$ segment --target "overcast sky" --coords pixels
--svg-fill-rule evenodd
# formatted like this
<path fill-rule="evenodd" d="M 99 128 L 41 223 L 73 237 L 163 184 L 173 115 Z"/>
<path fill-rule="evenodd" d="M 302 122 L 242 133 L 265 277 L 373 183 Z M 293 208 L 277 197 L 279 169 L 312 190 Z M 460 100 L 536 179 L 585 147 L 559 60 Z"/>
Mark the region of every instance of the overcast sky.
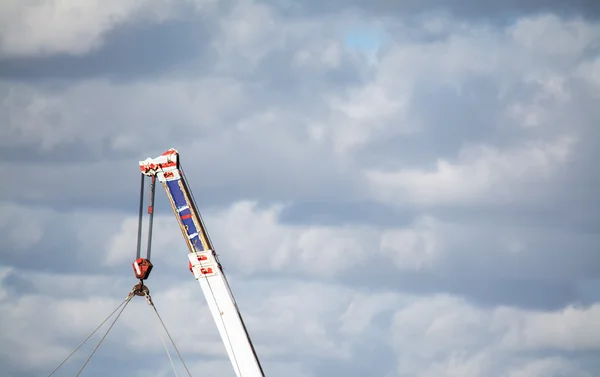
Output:
<path fill-rule="evenodd" d="M 383 0 L 292 1 L 208 0 L 4 0 L 0 1 L 0 299 L 0 374 L 4 377 L 45 376 L 113 310 L 135 283 L 130 263 L 134 260 L 139 182 L 138 161 L 177 147 L 195 196 L 268 376 L 296 377 L 363 376 L 404 377 L 596 377 L 600 375 L 600 57 L 600 1 Z M 154 270 L 148 282 L 156 304 L 194 376 L 235 376 L 199 286 L 187 269 L 187 250 L 163 190 L 159 190 L 153 253 Z M 173 376 L 152 313 L 142 298 L 134 299 L 84 372 L 84 376 Z M 73 376 L 100 337 L 96 337 L 54 376 Z"/>

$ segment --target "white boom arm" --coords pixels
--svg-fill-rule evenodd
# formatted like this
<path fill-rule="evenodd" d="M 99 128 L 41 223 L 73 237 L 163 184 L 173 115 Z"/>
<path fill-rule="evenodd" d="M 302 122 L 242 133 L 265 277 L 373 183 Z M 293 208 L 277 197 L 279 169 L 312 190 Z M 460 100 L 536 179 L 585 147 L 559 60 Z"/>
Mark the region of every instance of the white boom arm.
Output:
<path fill-rule="evenodd" d="M 139 163 L 142 173 L 149 176 L 155 176 L 163 185 L 167 193 L 190 252 L 188 255 L 190 268 L 202 289 L 237 377 L 265 377 L 262 368 L 234 298 L 196 206 L 179 163 L 179 155 L 176 149 L 170 149 L 157 158 L 149 158 Z"/>

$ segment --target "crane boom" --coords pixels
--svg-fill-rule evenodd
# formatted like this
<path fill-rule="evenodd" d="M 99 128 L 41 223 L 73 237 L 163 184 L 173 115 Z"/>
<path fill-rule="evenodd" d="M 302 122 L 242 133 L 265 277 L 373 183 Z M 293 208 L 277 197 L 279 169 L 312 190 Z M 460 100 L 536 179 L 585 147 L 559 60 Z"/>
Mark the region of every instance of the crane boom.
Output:
<path fill-rule="evenodd" d="M 187 183 L 180 162 L 178 150 L 170 149 L 157 158 L 149 158 L 139 163 L 142 174 L 155 178 L 162 184 L 166 191 L 189 250 L 189 268 L 200 285 L 202 289 L 224 345 L 237 377 L 264 377 L 263 370 L 226 278 Z"/>

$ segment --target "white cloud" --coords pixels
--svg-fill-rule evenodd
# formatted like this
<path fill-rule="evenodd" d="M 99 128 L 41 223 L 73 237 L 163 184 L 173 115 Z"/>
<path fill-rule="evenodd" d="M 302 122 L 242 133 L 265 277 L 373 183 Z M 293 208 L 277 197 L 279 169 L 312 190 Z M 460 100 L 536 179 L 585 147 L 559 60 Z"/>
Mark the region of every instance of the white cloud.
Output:
<path fill-rule="evenodd" d="M 345 336 L 355 336 L 361 339 L 365 342 L 378 341 L 387 336 L 384 329 L 382 329 L 376 325 L 377 317 L 386 312 L 391 313 L 399 305 L 401 301 L 397 294 L 391 292 L 375 293 L 364 293 L 360 292 L 355 294 L 351 299 L 345 311 L 340 318 L 340 333 Z"/>
<path fill-rule="evenodd" d="M 543 142 L 534 142 L 504 150 L 486 146 L 465 147 L 461 149 L 455 163 L 442 159 L 438 160 L 433 171 L 417 169 L 404 169 L 394 172 L 373 170 L 366 173 L 366 177 L 370 184 L 375 195 L 385 202 L 403 204 L 410 200 L 423 204 L 455 203 L 465 204 L 475 202 L 505 200 L 518 197 L 514 189 L 538 181 L 547 181 L 560 172 L 572 152 L 575 140 L 571 137 L 563 137 L 551 143 Z"/>
<path fill-rule="evenodd" d="M 284 28 L 278 14 L 267 5 L 248 0 L 243 0 L 236 3 L 232 12 L 221 21 L 221 32 L 214 40 L 213 45 L 219 53 L 223 70 L 230 70 L 235 67 L 242 67 L 246 69 L 252 69 L 259 59 L 272 49 L 282 46 L 286 37 Z M 235 56 L 239 59 L 231 59 Z"/>
<path fill-rule="evenodd" d="M 5 252 L 20 252 L 38 244 L 45 232 L 45 223 L 51 220 L 51 211 L 43 210 L 36 210 L 15 205 L 11 203 L 4 202 L 0 202 L 0 230 L 5 237 L 3 241 L 12 246 L 11 249 Z"/>
<path fill-rule="evenodd" d="M 332 116 L 329 127 L 329 133 L 336 152 L 343 155 L 351 151 L 356 147 L 363 147 L 375 141 L 398 134 L 412 132 L 410 125 L 406 125 L 406 113 L 409 100 L 408 91 L 403 92 L 397 88 L 392 91 L 386 86 L 375 84 L 370 84 L 352 91 L 342 98 L 330 98 Z"/>
<path fill-rule="evenodd" d="M 329 69 L 339 67 L 342 57 L 342 48 L 340 42 L 328 41 L 324 41 L 318 44 L 307 46 L 294 54 L 293 62 L 301 69 L 312 69 L 326 71 Z"/>
<path fill-rule="evenodd" d="M 557 299 L 563 307 L 556 311 L 497 306 L 495 295 L 516 278 L 547 288 L 548 281 L 566 290 L 580 276 L 594 277 L 596 234 L 578 234 L 578 214 L 564 209 L 576 195 L 545 203 L 556 182 L 569 178 L 569 187 L 577 187 L 572 161 L 581 161 L 587 114 L 581 114 L 580 101 L 592 100 L 593 84 L 583 91 L 578 84 L 600 83 L 597 59 L 582 59 L 600 31 L 594 21 L 546 16 L 522 18 L 505 29 L 429 15 L 418 30 L 387 17 L 368 21 L 358 12 L 311 16 L 276 11 L 270 4 L 242 1 L 221 8 L 230 13 L 217 18 L 210 45 L 219 57 L 204 77 L 194 73 L 154 77 L 146 81 L 71 80 L 60 88 L 4 79 L 0 84 L 0 146 L 3 201 L 0 205 L 0 255 L 7 268 L 0 269 L 0 345 L 0 361 L 13 360 L 34 372 L 52 367 L 132 288 L 131 262 L 135 253 L 138 161 L 173 146 L 179 148 L 210 233 L 269 375 L 309 376 L 330 374 L 329 366 L 356 372 L 379 365 L 383 375 L 507 377 L 592 376 L 579 353 L 599 350 L 598 305 L 581 307 L 564 304 L 572 297 Z M 76 5 L 58 1 L 30 3 L 5 0 L 0 6 L 0 55 L 28 57 L 58 53 L 80 55 L 99 47 L 114 27 L 142 20 L 157 23 L 186 14 L 171 2 L 86 2 Z M 172 213 L 159 213 L 155 219 L 154 270 L 150 284 L 157 306 L 194 369 L 217 376 L 232 374 L 200 290 L 187 269 L 186 247 Z M 165 356 L 145 301 L 136 299 L 106 346 L 122 345 L 154 360 Z M 480 91 L 472 82 L 483 83 L 489 114 L 486 131 L 438 116 L 432 126 L 423 119 L 440 109 L 419 97 L 443 85 L 455 89 L 457 103 L 479 106 Z M 393 41 L 382 48 L 373 65 L 343 49 L 344 31 L 368 23 L 388 30 Z M 498 282 L 481 308 L 469 301 L 481 287 L 456 288 L 470 278 L 485 285 Z M 305 223 L 281 222 L 285 210 L 312 211 L 316 203 L 325 203 Z M 331 225 L 308 221 L 329 210 L 332 201 L 340 209 Z M 396 207 L 391 215 L 359 208 L 356 202 Z M 404 292 L 448 289 L 455 295 L 407 296 Z M 189 0 L 186 9 L 212 7 L 216 2 Z M 168 375 L 167 359 L 164 367 L 137 372 Z M 511 303 L 528 295 L 520 290 L 508 294 Z M 536 229 L 515 224 L 526 216 Z M 108 200 L 117 210 L 98 211 Z M 453 145 L 440 138 L 453 133 Z M 394 149 L 396 139 L 408 147 Z M 77 269 L 78 275 L 55 272 Z M 75 209 L 57 209 L 66 202 Z"/>
<path fill-rule="evenodd" d="M 421 84 L 433 82 L 450 85 L 461 93 L 465 79 L 472 77 L 488 78 L 500 84 L 500 98 L 516 84 L 526 82 L 540 82 L 544 88 L 543 94 L 563 103 L 570 97 L 561 85 L 566 79 L 579 75 L 579 71 L 581 56 L 600 35 L 600 26 L 579 20 L 565 21 L 555 16 L 541 16 L 524 19 L 501 32 L 488 26 L 466 26 L 458 22 L 450 22 L 447 39 L 430 43 L 412 40 L 410 36 L 414 31 L 402 25 L 395 25 L 394 41 L 381 54 L 380 61 L 367 84 L 346 94 L 335 94 L 330 106 L 335 114 L 328 119 L 328 125 L 324 126 L 338 151 L 349 153 L 357 146 L 368 148 L 370 142 L 382 140 L 398 135 L 425 132 L 418 116 L 411 114 L 411 101 L 413 93 Z M 516 103 L 510 111 L 522 124 L 532 126 L 552 122 L 557 113 L 542 109 L 540 105 L 523 108 L 523 104 Z M 433 102 L 428 111 L 436 112 L 436 106 Z M 535 99 L 537 104 L 544 99 L 538 94 Z M 531 40 L 532 30 L 539 36 Z M 536 48 L 528 48 L 535 39 Z M 545 30 L 555 30 L 546 34 Z M 489 122 L 499 122 L 491 118 Z M 560 46 L 554 44 L 558 39 Z M 553 48 L 560 48 L 559 53 Z"/>
<path fill-rule="evenodd" d="M 600 329 L 593 325 L 600 307 L 567 307 L 558 311 L 546 312 L 504 307 L 492 308 L 479 308 L 458 297 L 446 295 L 424 297 L 406 296 L 391 291 L 375 293 L 332 284 L 267 280 L 260 282 L 234 280 L 233 284 L 244 318 L 267 371 L 279 370 L 289 363 L 297 375 L 310 375 L 308 369 L 300 367 L 298 359 L 318 359 L 346 363 L 360 355 L 364 346 L 394 351 L 397 363 L 396 373 L 427 377 L 440 376 L 486 376 L 561 375 L 588 376 L 575 362 L 553 357 L 536 356 L 532 351 L 583 349 L 591 351 L 599 350 Z M 114 308 L 129 288 L 126 279 L 118 279 L 123 294 L 101 294 L 62 298 L 63 289 L 71 290 L 60 283 L 54 285 L 55 275 L 41 275 L 40 288 L 19 297 L 12 294 L 0 299 L 0 314 L 3 319 L 0 340 L 14 346 L 2 350 L 2 356 L 27 364 L 34 370 L 45 370 L 54 366 Z M 222 366 L 223 370 L 217 375 L 229 375 L 223 350 L 200 289 L 190 276 L 188 281 L 153 281 L 151 287 L 158 310 L 186 360 L 195 371 L 202 367 L 195 357 L 206 357 Z M 168 365 L 160 340 L 156 321 L 143 298 L 134 298 L 103 347 L 125 346 L 133 356 L 150 355 Z M 114 284 L 114 278 L 97 276 L 98 283 Z M 73 284 L 86 284 L 87 275 L 74 279 Z M 42 358 L 36 350 L 46 349 Z M 41 310 L 46 313 L 42 320 L 38 317 Z M 35 336 L 36 342 L 26 341 Z"/>
<path fill-rule="evenodd" d="M 184 135 L 195 134 L 210 130 L 217 130 L 223 123 L 222 115 L 232 106 L 243 107 L 247 102 L 239 84 L 227 78 L 206 78 L 190 81 L 174 81 L 168 80 L 135 83 L 128 85 L 117 84 L 102 80 L 85 81 L 71 85 L 64 91 L 45 90 L 32 85 L 1 82 L 2 103 L 0 109 L 0 116 L 4 116 L 7 126 L 0 131 L 0 143 L 13 146 L 34 144 L 44 151 L 51 151 L 73 143 L 84 144 L 96 150 L 104 139 L 112 150 L 119 151 L 139 150 L 145 148 L 149 137 L 164 144 L 163 135 L 166 127 L 174 132 L 178 131 Z M 95 97 L 95 101 L 89 101 L 89 97 Z M 139 137 L 144 135 L 145 144 Z"/>
<path fill-rule="evenodd" d="M 567 307 L 559 311 L 541 312 L 499 307 L 492 309 L 477 308 L 463 300 L 452 296 L 435 296 L 427 298 L 417 298 L 395 312 L 393 323 L 393 346 L 398 355 L 397 373 L 426 377 L 441 376 L 536 376 L 540 374 L 554 376 L 571 375 L 588 376 L 577 364 L 558 357 L 545 358 L 525 351 L 546 351 L 549 347 L 559 350 L 571 350 L 575 344 L 587 350 L 597 350 L 600 346 L 598 342 L 590 343 L 589 339 L 596 337 L 599 329 L 589 326 L 590 335 L 566 330 L 573 326 L 582 326 L 595 318 L 598 307 L 580 308 Z M 547 319 L 540 321 L 540 316 Z"/>
<path fill-rule="evenodd" d="M 187 0 L 176 2 L 157 0 L 138 1 L 134 0 L 80 0 L 75 2 L 63 0 L 4 0 L 0 5 L 0 57 L 32 57 L 57 54 L 83 55 L 101 47 L 108 33 L 118 26 L 135 21 L 161 23 L 181 16 L 183 11 L 190 10 L 183 5 L 191 5 L 191 9 L 203 13 L 209 13 L 213 11 L 216 4 L 215 0 Z"/>
<path fill-rule="evenodd" d="M 13 261 L 18 260 L 32 268 L 40 265 L 40 261 L 54 261 L 61 270 L 69 267 L 74 264 L 83 263 L 90 265 L 102 261 L 105 257 L 101 248 L 117 228 L 120 215 L 113 212 L 97 212 L 92 215 L 85 209 L 66 212 L 59 211 L 43 206 L 33 206 L 17 205 L 4 201 L 0 201 L 0 234 L 3 240 L 3 246 L 0 250 L 0 255 L 4 259 Z M 135 251 L 130 251 L 133 259 Z"/>
<path fill-rule="evenodd" d="M 532 377 L 555 376 L 567 376 L 588 377 L 592 377 L 592 374 L 584 371 L 571 361 L 565 358 L 557 357 L 549 357 L 538 360 L 532 361 L 521 367 L 508 372 L 507 377 Z"/>
<path fill-rule="evenodd" d="M 240 276 L 267 276 L 271 274 L 289 274 L 332 281 L 341 277 L 350 278 L 379 270 L 381 262 L 387 264 L 386 273 L 430 273 L 457 278 L 467 276 L 478 279 L 491 276 L 504 280 L 506 276 L 541 277 L 549 273 L 558 278 L 572 280 L 579 275 L 592 256 L 580 255 L 581 262 L 559 271 L 550 266 L 540 266 L 531 259 L 538 256 L 549 255 L 557 261 L 570 259 L 572 255 L 562 245 L 585 242 L 565 231 L 554 232 L 553 237 L 543 236 L 546 228 L 536 231 L 491 223 L 466 221 L 456 222 L 443 220 L 431 215 L 420 215 L 407 225 L 326 225 L 283 223 L 280 218 L 286 206 L 279 204 L 265 206 L 253 201 L 238 201 L 226 207 L 212 207 L 202 210 L 209 234 L 226 269 Z M 135 255 L 137 232 L 137 220 L 133 204 L 130 214 L 115 212 L 96 214 L 81 210 L 58 212 L 47 209 L 5 205 L 4 208 L 12 208 L 12 221 L 0 227 L 0 234 L 6 242 L 5 253 L 16 250 L 21 250 L 6 257 L 23 265 L 29 264 L 25 255 L 33 250 L 43 250 L 46 254 L 30 266 L 37 266 L 43 261 L 59 260 L 51 254 L 58 253 L 62 269 L 94 264 L 98 272 L 109 272 L 116 268 L 131 272 L 130 265 Z M 187 270 L 187 248 L 173 214 L 165 208 L 166 212 L 159 211 L 155 216 L 151 259 L 166 273 Z M 34 239 L 19 231 L 22 227 L 36 229 L 41 236 Z M 167 202 L 162 189 L 157 192 L 157 201 Z M 523 259 L 522 265 L 517 268 L 510 261 Z M 144 231 L 142 249 L 145 255 L 146 235 Z M 359 286 L 365 279 L 361 277 L 358 281 Z M 481 255 L 481 250 L 485 250 L 485 259 Z M 21 221 L 23 226 L 15 228 Z"/>
<path fill-rule="evenodd" d="M 431 228 L 433 220 L 425 219 L 410 227 L 385 230 L 376 227 L 356 226 L 305 226 L 280 223 L 279 217 L 284 207 L 280 205 L 264 208 L 258 207 L 256 202 L 241 201 L 222 211 L 204 214 L 211 238 L 225 266 L 245 275 L 264 274 L 270 271 L 288 271 L 316 277 L 331 277 L 341 273 L 350 273 L 357 268 L 370 270 L 374 267 L 368 264 L 372 255 L 383 255 L 393 260 L 400 269 L 410 270 L 430 267 L 441 255 L 436 254 L 435 230 Z M 107 240 L 107 263 L 112 266 L 129 260 L 134 249 L 137 227 L 137 218 L 130 217 L 123 220 L 121 229 Z M 163 250 L 179 250 L 183 254 L 185 246 L 173 215 L 155 216 L 156 237 L 153 243 L 154 256 L 167 263 L 173 263 L 172 259 L 167 261 L 164 256 L 159 254 Z"/>
<path fill-rule="evenodd" d="M 596 319 L 600 313 L 600 304 L 596 304 L 588 308 L 584 308 L 569 306 L 558 312 L 544 313 L 537 313 L 526 318 L 525 329 L 521 335 L 520 344 L 526 347 L 539 348 L 573 350 L 591 350 L 600 349 L 600 325 Z"/>
<path fill-rule="evenodd" d="M 264 57 L 273 52 L 288 52 L 292 55 L 291 64 L 296 71 L 292 73 L 304 78 L 309 72 L 319 75 L 339 67 L 344 58 L 364 62 L 368 60 L 343 51 L 341 35 L 349 27 L 366 23 L 355 10 L 343 10 L 334 17 L 327 15 L 314 15 L 314 17 L 290 17 L 266 3 L 249 0 L 238 0 L 234 4 L 230 13 L 220 19 L 218 30 L 215 34 L 211 45 L 218 54 L 217 72 L 222 73 L 237 74 L 241 73 L 252 74 Z"/>
<path fill-rule="evenodd" d="M 416 270 L 429 269 L 439 258 L 443 250 L 442 246 L 439 241 L 440 237 L 435 218 L 425 217 L 417 220 L 413 227 L 408 229 L 397 229 L 385 231 L 381 236 L 380 245 L 382 252 L 395 262 L 396 266 L 401 269 Z"/>
<path fill-rule="evenodd" d="M 0 356 L 5 363 L 26 365 L 29 370 L 48 369 L 51 364 L 58 364 L 60 358 L 66 356 L 74 347 L 73 342 L 80 341 L 93 330 L 92 324 L 98 325 L 105 315 L 109 314 L 112 309 L 117 306 L 117 301 L 104 297 L 100 298 L 95 297 L 73 301 L 68 299 L 57 300 L 53 297 L 32 294 L 21 297 L 5 297 L 0 303 L 0 324 L 2 344 L 10 344 L 12 347 L 1 347 Z M 71 341 L 64 341 L 67 337 Z"/>
<path fill-rule="evenodd" d="M 269 368 L 282 369 L 284 361 L 308 356 L 329 359 L 346 359 L 351 351 L 347 342 L 339 339 L 333 331 L 339 311 L 343 309 L 348 291 L 341 295 L 337 287 L 308 284 L 295 284 L 283 286 L 276 282 L 257 285 L 246 281 L 253 289 L 245 289 L 246 296 L 236 294 L 252 337 L 257 341 L 258 351 Z M 10 295 L 0 301 L 0 314 L 3 319 L 0 339 L 4 343 L 9 342 L 15 347 L 2 349 L 2 357 L 24 363 L 34 369 L 47 369 L 58 363 L 69 351 L 103 320 L 125 295 L 130 287 L 126 279 L 117 279 L 122 293 L 108 296 L 104 293 L 68 298 L 60 297 L 72 288 L 55 283 L 55 276 L 45 274 L 40 277 L 40 287 L 37 292 L 20 296 Z M 198 355 L 217 361 L 227 357 L 200 289 L 192 277 L 181 273 L 190 279 L 186 282 L 148 281 L 154 301 L 173 338 L 187 360 L 193 362 Z M 104 347 L 126 347 L 133 357 L 144 355 L 161 355 L 164 351 L 158 334 L 159 328 L 153 313 L 143 299 L 135 297 L 126 309 Z M 114 277 L 95 276 L 97 284 L 114 285 Z M 74 284 L 81 286 L 87 285 L 88 276 L 72 277 Z M 49 349 L 42 359 L 37 353 L 43 349 Z M 301 373 L 298 363 L 291 361 L 292 367 Z M 43 309 L 46 313 L 45 317 L 34 320 Z M 292 343 L 284 342 L 291 337 L 297 340 Z M 218 375 L 229 375 L 228 368 Z M 35 337 L 37 342 L 28 341 Z M 202 367 L 195 363 L 197 369 Z"/>
<path fill-rule="evenodd" d="M 8 294 L 7 290 L 4 288 L 2 288 L 3 284 L 1 284 L 12 271 L 12 268 L 3 266 L 0 266 L 0 300 L 2 300 L 6 298 Z"/>
<path fill-rule="evenodd" d="M 160 1 L 141 1 L 129 0 L 123 1 L 89 0 L 74 2 L 59 0 L 41 1 L 19 0 L 5 0 L 0 7 L 0 56 L 16 56 L 25 57 L 58 53 L 81 55 L 97 48 L 102 44 L 106 33 L 115 27 L 138 17 L 145 17 L 155 22 L 159 22 L 171 16 L 171 9 Z"/>
<path fill-rule="evenodd" d="M 569 20 L 561 19 L 558 15 L 547 14 L 536 17 L 521 19 L 517 20 L 516 23 L 507 29 L 507 35 L 511 37 L 517 44 L 531 53 L 541 56 L 554 56 L 563 59 L 572 59 L 578 57 L 590 47 L 598 37 L 600 30 L 600 25 L 588 23 L 581 18 L 577 18 Z"/>

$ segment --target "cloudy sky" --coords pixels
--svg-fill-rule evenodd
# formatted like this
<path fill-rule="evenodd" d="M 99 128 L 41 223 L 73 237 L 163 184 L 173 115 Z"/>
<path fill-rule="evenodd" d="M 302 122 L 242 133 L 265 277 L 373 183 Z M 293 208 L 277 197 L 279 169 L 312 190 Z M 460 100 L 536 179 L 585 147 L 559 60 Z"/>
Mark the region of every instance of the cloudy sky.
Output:
<path fill-rule="evenodd" d="M 194 193 L 268 376 L 497 377 L 595 377 L 600 375 L 600 168 L 600 3 L 596 1 L 520 0 L 393 1 L 191 0 L 2 0 L 0 4 L 0 175 L 0 374 L 4 377 L 45 376 L 117 306 L 135 282 L 130 265 L 134 257 L 139 183 L 138 161 L 177 147 Z M 187 250 L 163 190 L 157 192 L 153 274 L 148 282 L 155 302 L 194 376 L 234 376 L 199 286 L 187 269 Z M 134 299 L 86 369 L 85 376 L 172 376 L 152 313 L 142 298 Z M 74 376 L 99 338 L 95 338 L 54 376 Z"/>

